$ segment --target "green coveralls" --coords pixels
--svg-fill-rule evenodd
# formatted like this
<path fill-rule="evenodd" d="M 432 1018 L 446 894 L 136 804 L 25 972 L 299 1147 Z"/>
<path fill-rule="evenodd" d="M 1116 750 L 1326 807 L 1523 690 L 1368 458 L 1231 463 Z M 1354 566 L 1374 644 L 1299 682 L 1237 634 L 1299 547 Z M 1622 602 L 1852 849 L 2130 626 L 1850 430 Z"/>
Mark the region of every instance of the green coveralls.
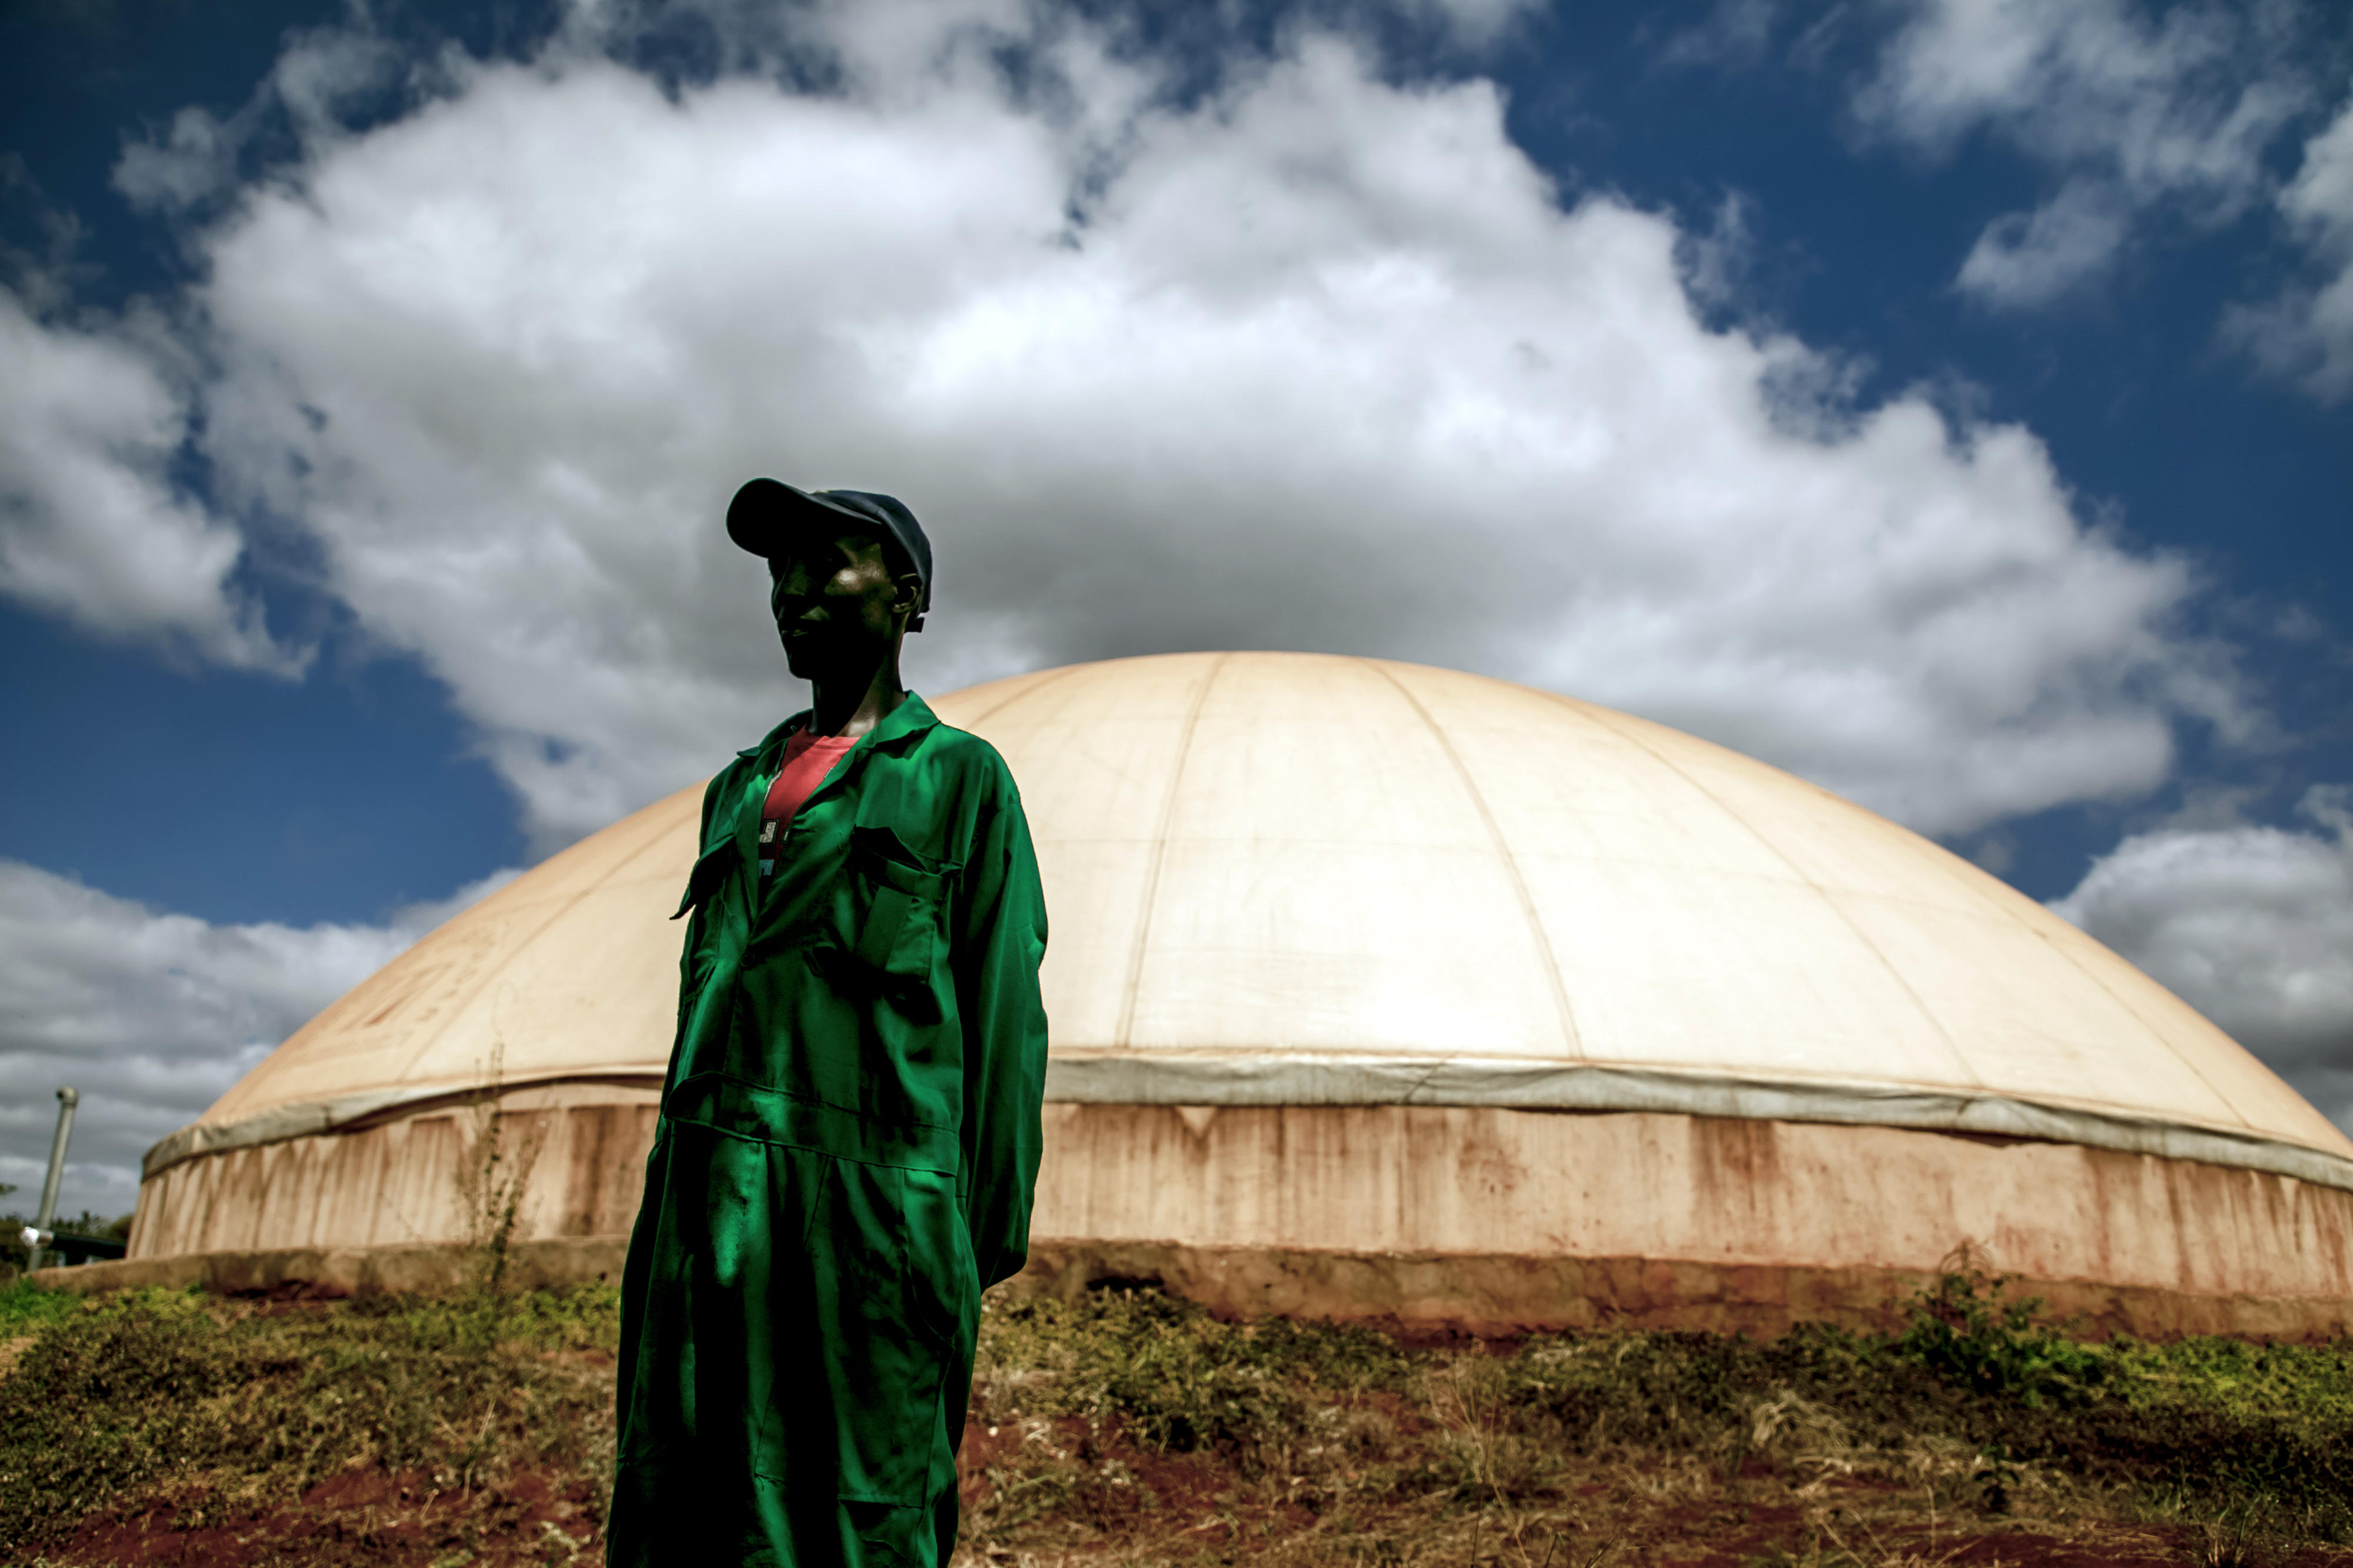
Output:
<path fill-rule="evenodd" d="M 761 811 L 792 720 L 717 776 L 705 793 L 699 858 L 680 911 L 689 913 L 678 1032 L 623 1281 L 616 1479 L 607 1549 L 609 1564 L 931 1567 L 947 1563 L 957 1522 L 955 1459 L 969 1391 L 980 1290 L 1022 1268 L 1039 1151 L 1047 1029 L 1037 981 L 1047 926 L 1038 870 L 1014 780 L 987 742 L 944 725 L 912 693 L 850 751 L 799 807 L 767 879 L 756 874 Z"/>

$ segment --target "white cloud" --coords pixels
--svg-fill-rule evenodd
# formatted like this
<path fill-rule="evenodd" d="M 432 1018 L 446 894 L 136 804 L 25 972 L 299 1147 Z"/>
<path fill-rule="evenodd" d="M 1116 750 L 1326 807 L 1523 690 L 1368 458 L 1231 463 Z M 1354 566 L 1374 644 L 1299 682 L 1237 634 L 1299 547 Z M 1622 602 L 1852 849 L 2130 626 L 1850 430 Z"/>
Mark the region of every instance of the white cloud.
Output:
<path fill-rule="evenodd" d="M 2341 1125 L 2353 1131 L 2353 792 L 2338 786 L 2310 790 L 2300 809 L 2313 831 L 2240 825 L 2168 827 L 2127 838 L 2052 908 L 2163 983 L 2274 1068 Z"/>
<path fill-rule="evenodd" d="M 2131 216 L 2109 188 L 2093 183 L 2071 182 L 2052 199 L 2031 212 L 2005 215 L 1986 227 L 1965 260 L 1957 280 L 1961 290 L 1984 303 L 2005 308 L 2028 308 L 2050 304 L 2098 278 L 2105 269 L 2127 231 Z"/>
<path fill-rule="evenodd" d="M 337 133 L 342 109 L 368 91 L 383 89 L 406 74 L 423 88 L 433 75 L 421 68 L 412 72 L 397 48 L 376 34 L 365 8 L 355 6 L 351 25 L 291 31 L 277 61 L 243 106 L 225 119 L 198 105 L 181 109 L 161 132 L 126 138 L 113 174 L 113 184 L 134 206 L 176 215 L 197 209 L 235 189 L 248 145 L 280 120 L 298 137 L 313 141 Z"/>
<path fill-rule="evenodd" d="M 237 530 L 176 490 L 169 467 L 188 434 L 188 401 L 159 363 L 153 322 L 88 330 L 37 321 L 15 293 L 0 289 L 0 592 L 110 638 L 153 640 L 228 665 L 283 670 L 300 663 L 272 645 L 256 605 L 232 581 L 244 545 Z"/>
<path fill-rule="evenodd" d="M 115 186 L 134 206 L 177 211 L 192 207 L 228 188 L 234 183 L 240 136 L 213 113 L 200 107 L 187 107 L 176 112 L 166 133 L 128 142 L 112 175 Z"/>
<path fill-rule="evenodd" d="M 1780 0 L 1717 0 L 1707 16 L 1699 22 L 1669 35 L 1662 47 L 1661 58 L 1666 65 L 1681 67 L 1715 67 L 1730 70 L 1752 68 L 1763 61 L 1785 19 Z"/>
<path fill-rule="evenodd" d="M 2282 192 L 2277 205 L 2291 230 L 2305 246 L 2318 279 L 2291 289 L 2265 306 L 2233 311 L 2225 322 L 2225 336 L 2252 352 L 2269 370 L 2300 384 L 2319 400 L 2334 404 L 2353 392 L 2353 100 L 2348 100 L 2333 122 L 2306 144 L 2298 174 Z"/>
<path fill-rule="evenodd" d="M 1439 21 L 1461 42 L 1474 48 L 1490 47 L 1504 37 L 1519 17 L 1540 9 L 1544 0 L 1409 0 L 1401 8 L 1409 15 L 1418 15 Z"/>
<path fill-rule="evenodd" d="M 792 702 L 764 626 L 761 573 L 727 546 L 716 522 L 733 484 L 754 472 L 900 492 L 937 532 L 941 611 L 915 647 L 916 674 L 934 689 L 1031 664 L 1186 646 L 1302 646 L 1373 651 L 1486 669 L 1636 709 L 1770 757 L 1934 832 L 2158 784 L 2184 710 L 2233 721 L 2236 699 L 2213 656 L 2168 631 L 2192 588 L 2185 572 L 2088 529 L 2039 440 L 2019 426 L 1951 423 L 1925 395 L 1852 406 L 1841 363 L 1792 340 L 1705 329 L 1678 273 L 1674 223 L 1599 196 L 1568 206 L 1506 136 L 1492 84 L 1389 85 L 1347 43 L 1311 33 L 1186 108 L 1166 102 L 1149 61 L 1113 58 L 1083 26 L 1057 23 L 1028 39 L 1056 90 L 1011 91 L 977 32 L 940 12 L 858 7 L 835 45 L 851 87 L 818 97 L 739 77 L 671 90 L 586 51 L 470 71 L 417 112 L 360 134 L 328 133 L 195 236 L 210 279 L 192 300 L 225 373 L 207 391 L 206 448 L 224 492 L 312 529 L 332 584 L 371 635 L 425 658 L 475 722 L 543 846 L 583 832 L 705 770 Z"/>
<path fill-rule="evenodd" d="M 2264 195 L 2263 151 L 2313 100 L 2299 52 L 2305 20 L 2292 6 L 2181 4 L 2157 10 L 2133 0 L 1908 0 L 1906 15 L 1853 103 L 1864 129 L 1941 158 L 1980 131 L 2004 141 L 2059 176 L 2056 191 L 2034 210 L 1998 217 L 1980 237 L 1957 279 L 1959 288 L 1989 305 L 2021 307 L 2049 303 L 2101 274 L 2135 230 L 2130 216 L 2159 210 L 2200 226 L 2229 222 Z"/>
<path fill-rule="evenodd" d="M 943 530 L 943 609 L 917 659 L 934 687 L 1039 661 L 1203 644 L 1349 647 L 1483 668 L 1628 705 L 1762 752 L 1934 831 L 2155 784 L 2179 711 L 2232 717 L 2228 687 L 2164 626 L 2189 590 L 2183 572 L 2087 531 L 2039 443 L 2020 428 L 1951 425 L 1922 395 L 1852 407 L 1840 363 L 1793 341 L 1705 331 L 1677 273 L 1674 225 L 1600 197 L 1567 208 L 1505 136 L 1491 85 L 1388 86 L 1346 44 L 1314 36 L 1186 110 L 1165 105 L 1149 65 L 1116 62 L 1083 27 L 1056 25 L 1029 39 L 1061 91 L 1018 99 L 988 61 L 990 35 L 923 13 L 861 6 L 831 39 L 855 88 L 819 98 L 740 78 L 672 93 L 588 53 L 448 75 L 442 97 L 362 135 L 296 115 L 306 153 L 193 234 L 210 279 L 188 303 L 223 374 L 205 388 L 203 447 L 223 497 L 300 521 L 324 546 L 330 583 L 373 637 L 420 654 L 448 681 L 546 845 L 586 830 L 692 776 L 787 703 L 761 625 L 758 570 L 727 550 L 713 522 L 734 479 L 755 470 L 899 489 Z M 11 456 L 16 588 L 105 627 L 173 626 L 232 662 L 270 657 L 230 584 L 236 533 L 167 492 L 161 474 L 187 412 L 131 341 L 42 328 L 18 311 L 29 441 Z"/>
<path fill-rule="evenodd" d="M 27 1213 L 37 1201 L 57 1112 L 53 1089 L 70 1082 L 81 1094 L 62 1203 L 64 1212 L 128 1213 L 135 1194 L 140 1158 L 156 1140 L 193 1120 L 271 1048 L 309 1017 L 450 915 L 513 877 L 512 870 L 494 873 L 441 901 L 402 909 L 380 925 L 212 925 L 193 917 L 156 911 L 18 862 L 0 860 L 0 1178 L 20 1189 L 5 1202 Z"/>

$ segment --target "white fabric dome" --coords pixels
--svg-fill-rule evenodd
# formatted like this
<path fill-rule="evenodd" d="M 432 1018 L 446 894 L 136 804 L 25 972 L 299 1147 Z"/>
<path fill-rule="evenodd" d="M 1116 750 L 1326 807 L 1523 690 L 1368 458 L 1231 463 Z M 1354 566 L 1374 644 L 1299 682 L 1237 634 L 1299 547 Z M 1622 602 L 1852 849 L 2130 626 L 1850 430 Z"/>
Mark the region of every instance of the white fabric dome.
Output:
<path fill-rule="evenodd" d="M 1454 1231 L 1338 1208 L 1293 1214 L 1301 1176 L 1282 1173 L 1278 1147 L 1315 1107 L 1448 1110 L 1547 1173 L 1526 1189 L 1581 1181 L 1566 1139 L 1689 1124 L 1906 1129 L 1945 1137 L 1907 1180 L 1934 1208 L 1941 1188 L 1983 1183 L 1947 1163 L 2020 1141 L 2285 1179 L 2298 1215 L 2281 1222 L 2311 1255 L 2262 1289 L 2341 1293 L 2353 1234 L 2353 1143 L 2247 1052 L 2163 988 L 2046 910 L 1943 848 L 1793 776 L 1656 723 L 1483 677 L 1382 660 L 1284 653 L 1172 654 L 1050 669 L 961 691 L 935 701 L 945 721 L 989 739 L 1023 789 L 1052 921 L 1044 984 L 1053 1047 L 1048 1099 L 1066 1107 L 1106 1108 L 1086 1131 L 1052 1116 L 1039 1226 L 1063 1237 L 1117 1234 L 1187 1245 L 1451 1248 Z M 480 1094 L 566 1125 L 601 1106 L 593 1155 L 566 1145 L 568 1195 L 547 1200 L 543 1235 L 614 1235 L 635 1207 L 631 1159 L 641 1157 L 675 1020 L 679 928 L 667 922 L 691 859 L 700 786 L 660 801 L 543 863 L 421 941 L 284 1044 L 150 1160 L 134 1256 L 232 1247 L 382 1244 L 448 1228 L 425 1197 L 393 1226 L 379 1194 L 392 1152 L 357 1173 L 361 1140 Z M 1198 1136 L 1219 1110 L 1280 1109 L 1293 1129 L 1222 1158 L 1274 1184 L 1248 1222 L 1169 1217 L 1187 1181 L 1234 1183 L 1103 1131 L 1137 1107 L 1177 1113 Z M 1937 1208 L 1933 1219 L 1810 1221 L 1765 1254 L 1810 1266 L 1930 1267 L 1949 1226 L 2010 1224 Z M 1517 1245 L 1510 1206 L 1443 1222 L 1509 1253 Z M 1571 1247 L 1557 1215 L 1532 1226 L 1526 1247 Z M 2125 1268 L 2071 1259 L 2053 1241 L 2046 1272 Z M 1914 1237 L 1869 1245 L 1835 1239 L 1875 1226 Z M 303 1143 L 311 1152 L 230 1160 L 238 1152 Z M 1742 1243 L 1695 1239 L 1677 1246 L 1735 1256 Z M 2083 1257 L 2122 1255 L 2105 1231 Z"/>

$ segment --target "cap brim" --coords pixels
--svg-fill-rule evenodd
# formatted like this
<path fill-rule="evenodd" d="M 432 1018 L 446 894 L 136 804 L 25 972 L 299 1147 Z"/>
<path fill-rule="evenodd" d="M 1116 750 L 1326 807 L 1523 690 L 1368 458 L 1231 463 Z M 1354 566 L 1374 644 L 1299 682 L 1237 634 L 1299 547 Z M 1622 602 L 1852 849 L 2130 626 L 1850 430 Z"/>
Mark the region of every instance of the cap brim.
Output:
<path fill-rule="evenodd" d="M 729 536 L 741 549 L 764 558 L 774 557 L 783 547 L 816 530 L 852 529 L 871 532 L 878 531 L 873 520 L 773 479 L 755 478 L 740 488 L 729 505 L 726 521 Z"/>

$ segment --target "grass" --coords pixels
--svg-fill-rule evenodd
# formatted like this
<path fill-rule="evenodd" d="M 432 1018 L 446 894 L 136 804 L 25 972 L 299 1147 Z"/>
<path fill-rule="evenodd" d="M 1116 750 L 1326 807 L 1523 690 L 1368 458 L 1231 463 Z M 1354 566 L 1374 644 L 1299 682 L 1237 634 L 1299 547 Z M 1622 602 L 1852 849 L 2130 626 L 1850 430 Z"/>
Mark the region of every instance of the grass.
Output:
<path fill-rule="evenodd" d="M 1236 1542 L 1255 1520 L 1268 1531 L 1257 1546 L 1332 1562 L 1476 1552 L 1464 1532 L 1484 1520 L 1492 1555 L 1542 1535 L 1556 1557 L 1577 1528 L 1647 1555 L 1675 1536 L 1721 1542 L 1778 1510 L 1785 1541 L 1759 1548 L 1755 1561 L 1901 1563 L 1909 1548 L 1887 1543 L 1938 1528 L 2040 1529 L 2055 1540 L 2107 1526 L 2168 1542 L 2229 1537 L 2216 1563 L 2353 1542 L 2353 1344 L 2272 1348 L 2225 1341 L 2095 1346 L 2067 1338 L 1981 1273 L 1958 1270 L 1915 1303 L 1910 1329 L 1888 1339 L 1810 1328 L 1769 1343 L 1677 1332 L 1536 1337 L 1508 1348 L 1409 1352 L 1362 1330 L 1286 1324 L 1231 1325 L 1148 1293 L 993 1309 L 974 1405 L 984 1427 L 1022 1432 L 1021 1444 L 980 1465 L 987 1489 L 973 1520 L 975 1543 L 1013 1552 L 1115 1534 L 1124 1449 L 1215 1458 Z"/>
<path fill-rule="evenodd" d="M 1671 1560 L 1856 1568 L 1961 1561 L 2261 1563 L 2352 1561 L 2353 1462 L 2353 1343 L 2275 1348 L 2222 1340 L 2095 1345 L 2072 1340 L 1966 1265 L 1915 1302 L 1908 1330 L 1880 1338 L 1812 1328 L 1770 1342 L 1666 1332 L 1534 1337 L 1513 1344 L 1409 1346 L 1366 1328 L 1271 1321 L 1237 1325 L 1145 1289 L 988 1305 L 965 1449 L 965 1562 L 1013 1567 L 1070 1556 L 1108 1563 L 1490 1563 L 1571 1568 Z M 0 1291 L 0 1340 L 18 1349 L 0 1384 L 0 1536 L 64 1563 L 130 1561 L 163 1532 L 207 1542 L 208 1562 L 461 1563 L 595 1562 L 612 1446 L 610 1404 L 617 1302 L 609 1289 L 272 1304 L 146 1290 L 82 1302 L 18 1286 Z"/>
<path fill-rule="evenodd" d="M 150 1507 L 178 1530 L 206 1531 L 284 1511 L 331 1481 L 385 1480 L 385 1544 L 470 1552 L 476 1538 L 498 1524 L 497 1487 L 522 1474 L 559 1479 L 545 1514 L 572 1521 L 585 1542 L 602 1516 L 604 1479 L 611 1462 L 611 1366 L 617 1300 L 609 1289 L 429 1299 L 379 1297 L 331 1304 L 251 1304 L 153 1289 L 38 1309 L 45 1319 L 0 1385 L 0 1542 L 55 1542 L 89 1520 Z M 0 1300 L 9 1310 L 37 1293 L 20 1285 Z"/>
<path fill-rule="evenodd" d="M 19 1280 L 0 1287 L 0 1345 L 38 1332 L 44 1327 L 70 1313 L 78 1303 L 75 1296 L 43 1289 Z"/>

